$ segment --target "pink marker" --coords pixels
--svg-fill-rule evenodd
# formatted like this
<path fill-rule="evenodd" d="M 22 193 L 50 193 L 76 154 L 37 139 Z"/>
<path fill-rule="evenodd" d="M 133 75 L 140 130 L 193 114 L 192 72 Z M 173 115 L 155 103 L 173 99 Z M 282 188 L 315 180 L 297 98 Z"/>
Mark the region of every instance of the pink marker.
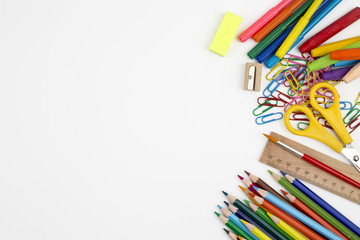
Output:
<path fill-rule="evenodd" d="M 272 19 L 290 3 L 294 0 L 283 0 L 276 6 L 272 8 L 259 19 L 246 30 L 240 35 L 239 35 L 238 39 L 242 42 L 244 42 L 248 40 L 250 38 L 257 32 L 266 24 Z"/>

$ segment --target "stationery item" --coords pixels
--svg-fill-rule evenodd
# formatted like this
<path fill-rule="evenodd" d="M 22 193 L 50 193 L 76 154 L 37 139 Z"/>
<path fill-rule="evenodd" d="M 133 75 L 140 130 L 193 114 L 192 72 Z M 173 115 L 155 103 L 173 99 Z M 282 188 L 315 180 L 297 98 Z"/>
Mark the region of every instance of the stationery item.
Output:
<path fill-rule="evenodd" d="M 234 240 L 238 240 L 238 236 L 234 233 L 224 228 L 223 229 L 230 238 L 230 239 Z M 245 239 L 241 237 L 240 237 L 240 239 Z"/>
<path fill-rule="evenodd" d="M 272 240 L 267 236 L 257 228 L 253 225 L 249 223 L 244 220 L 241 219 L 241 220 L 249 230 L 250 231 L 255 235 L 261 240 Z"/>
<path fill-rule="evenodd" d="M 259 19 L 246 30 L 238 37 L 241 42 L 245 42 L 246 41 L 250 38 L 259 30 L 272 19 L 292 1 L 293 0 L 282 0 L 279 4 L 272 8 Z"/>
<path fill-rule="evenodd" d="M 303 202 L 309 207 L 317 213 L 333 226 L 350 239 L 359 239 L 358 236 L 345 226 L 317 204 L 308 197 L 305 195 L 294 186 L 287 180 L 283 177 L 270 171 L 269 171 L 275 180 L 289 191 L 295 196 Z"/>
<path fill-rule="evenodd" d="M 326 240 L 325 239 L 305 225 L 299 221 L 282 210 L 263 198 L 258 196 L 254 196 L 254 198 L 264 209 L 282 219 L 289 224 L 294 228 L 307 237 L 311 239 L 324 240 Z"/>
<path fill-rule="evenodd" d="M 310 73 L 311 72 L 317 71 L 319 70 L 327 67 L 340 61 L 336 60 L 331 60 L 329 54 L 326 55 L 312 62 L 308 65 Z M 356 48 L 359 48 L 360 46 L 360 41 L 359 41 L 355 43 L 347 46 L 342 49 Z"/>
<path fill-rule="evenodd" d="M 266 137 L 281 147 L 299 158 L 304 160 L 325 171 L 342 180 L 360 189 L 360 183 L 349 177 L 345 175 L 333 168 L 308 155 L 296 150 L 296 149 L 292 148 L 284 143 L 271 136 L 264 134 Z"/>
<path fill-rule="evenodd" d="M 277 239 L 280 240 L 287 240 L 285 237 L 264 220 L 256 214 L 248 207 L 243 203 L 237 199 L 233 196 L 223 191 L 224 195 L 229 199 L 230 203 L 237 207 L 245 214 L 255 222 L 257 223 L 268 232 Z"/>
<path fill-rule="evenodd" d="M 266 190 L 270 192 L 274 195 L 281 199 L 285 202 L 288 202 L 288 200 L 281 195 L 269 185 L 264 181 L 260 178 L 246 171 L 244 171 L 249 177 L 250 178 L 252 182 L 256 183 L 259 187 Z"/>
<path fill-rule="evenodd" d="M 236 225 L 243 231 L 241 235 L 242 236 L 249 239 L 254 240 L 260 240 L 255 236 L 254 236 L 240 220 L 235 214 L 231 212 L 227 209 L 220 207 L 222 206 L 217 205 L 220 210 L 221 210 L 225 217 L 226 217 L 232 222 Z"/>
<path fill-rule="evenodd" d="M 261 125 L 275 121 L 279 120 L 283 118 L 283 114 L 280 112 L 275 112 L 277 113 L 272 113 L 260 116 L 255 119 L 255 123 L 259 125 Z"/>
<path fill-rule="evenodd" d="M 359 60 L 360 58 L 360 48 L 354 48 L 352 49 L 346 49 L 334 51 L 330 53 L 330 59 L 333 60 Z"/>
<path fill-rule="evenodd" d="M 246 189 L 239 185 L 239 188 L 248 196 L 250 200 L 254 202 L 256 205 L 256 200 L 255 202 L 253 198 L 251 194 L 250 196 L 250 193 L 256 194 L 255 193 L 250 191 L 247 189 Z"/>
<path fill-rule="evenodd" d="M 263 39 L 253 48 L 247 53 L 248 56 L 252 59 L 253 59 L 257 56 L 268 46 L 282 34 L 288 28 L 300 18 L 314 1 L 315 0 L 308 0 L 293 14 L 286 20 L 282 23 Z"/>
<path fill-rule="evenodd" d="M 250 180 L 243 178 L 241 179 L 243 183 L 247 186 L 248 189 L 257 195 L 258 195 L 258 194 L 254 188 L 254 186 Z"/>
<path fill-rule="evenodd" d="M 291 3 L 285 8 L 275 17 L 257 32 L 254 34 L 252 38 L 257 42 L 261 41 L 266 35 L 267 35 L 280 24 L 284 21 L 299 7 L 306 1 L 304 0 L 295 0 Z"/>
<path fill-rule="evenodd" d="M 242 20 L 242 17 L 236 15 L 230 12 L 226 12 L 226 13 L 218 29 L 209 49 L 211 51 L 219 55 L 224 57 L 226 54 L 229 48 L 232 41 L 233 40 Z"/>
<path fill-rule="evenodd" d="M 246 63 L 245 80 L 244 89 L 247 90 L 256 91 L 260 91 L 261 83 L 262 69 L 262 65 L 257 63 Z"/>
<path fill-rule="evenodd" d="M 276 238 L 274 237 L 264 229 L 257 223 L 250 218 L 239 209 L 233 205 L 228 203 L 229 202 L 224 201 L 225 205 L 228 206 L 229 210 L 237 216 L 238 218 L 246 220 L 248 222 L 249 222 L 254 225 L 258 228 L 268 236 L 272 239 L 276 240 Z"/>
<path fill-rule="evenodd" d="M 305 238 L 290 226 L 283 221 L 279 218 L 275 216 L 270 213 L 267 213 L 271 219 L 274 223 L 275 224 L 284 231 L 288 234 L 293 238 L 296 240 L 308 240 Z"/>
<path fill-rule="evenodd" d="M 295 218 L 299 220 L 306 225 L 319 233 L 325 237 L 331 240 L 342 240 L 342 238 L 341 238 L 326 228 L 307 216 L 294 208 L 291 206 L 285 203 L 270 193 L 264 190 L 255 188 L 263 197 L 263 198 L 267 200 L 287 213 Z"/>
<path fill-rule="evenodd" d="M 328 54 L 333 51 L 339 50 L 347 46 L 357 42 L 360 41 L 360 36 L 356 36 L 358 37 L 354 37 L 331 43 L 325 44 L 315 48 L 311 50 L 311 53 L 312 57 L 319 57 Z"/>
<path fill-rule="evenodd" d="M 329 1 L 324 0 L 318 9 L 319 12 L 315 12 L 309 23 L 304 29 L 291 47 L 288 52 L 298 45 L 311 30 L 329 13 L 343 0 L 334 0 L 329 3 L 328 3 Z M 280 58 L 277 57 L 275 53 L 277 49 L 281 44 L 284 40 L 272 51 L 270 51 L 274 54 L 266 61 L 265 65 L 269 68 L 270 68 L 280 61 Z M 327 4 L 323 8 L 322 6 L 323 4 Z"/>
<path fill-rule="evenodd" d="M 301 33 L 309 22 L 312 16 L 318 8 L 322 2 L 322 0 L 315 0 L 306 12 L 295 26 L 288 36 L 277 51 L 275 55 L 279 58 L 282 59 L 289 50 L 296 40 Z"/>
<path fill-rule="evenodd" d="M 236 234 L 242 237 L 243 237 L 247 238 L 242 234 L 245 234 L 245 232 L 234 223 L 224 216 L 216 212 L 215 213 L 226 226 L 230 229 Z M 253 240 L 253 238 L 249 238 L 249 240 Z M 248 236 L 247 233 L 246 235 Z"/>
<path fill-rule="evenodd" d="M 356 60 L 353 60 L 349 61 L 340 61 L 333 64 L 333 65 L 335 68 L 347 66 L 351 66 L 356 65 L 359 61 L 360 63 L 360 61 Z"/>
<path fill-rule="evenodd" d="M 360 77 L 360 63 L 359 63 L 353 67 L 352 68 L 343 78 L 342 80 L 346 83 L 350 83 L 351 82 L 357 78 Z"/>
<path fill-rule="evenodd" d="M 275 168 L 286 172 L 297 178 L 308 182 L 326 190 L 356 203 L 360 205 L 360 190 L 357 188 L 343 181 L 329 173 L 299 158 L 270 140 L 269 140 L 266 145 L 259 161 Z M 270 135 L 285 144 L 317 159 L 327 165 L 335 169 L 341 169 L 342 173 L 360 183 L 360 176 L 357 170 L 350 165 L 317 151 L 276 133 L 272 132 Z M 299 199 L 304 202 L 303 199 Z"/>
<path fill-rule="evenodd" d="M 355 224 L 338 211 L 315 193 L 300 181 L 297 179 L 285 173 L 283 173 L 284 177 L 295 187 L 305 195 L 321 207 L 339 221 L 348 228 L 354 233 L 360 237 L 360 228 Z"/>
<path fill-rule="evenodd" d="M 288 239 L 290 240 L 294 240 L 294 238 L 292 237 L 282 229 L 274 223 L 265 210 L 253 203 L 247 201 L 248 204 L 252 210 L 267 222 L 274 228 L 284 236 Z"/>
<path fill-rule="evenodd" d="M 355 22 L 360 18 L 360 9 L 359 7 L 355 7 L 355 8 L 334 22 L 324 29 L 313 36 L 304 43 L 299 49 L 301 53 L 309 52 L 313 49 L 317 47 L 350 25 Z"/>
<path fill-rule="evenodd" d="M 346 74 L 347 73 L 352 69 L 352 66 L 348 67 L 339 68 L 326 72 L 321 73 L 320 75 L 321 77 L 324 81 L 329 80 L 342 80 L 342 79 Z"/>
<path fill-rule="evenodd" d="M 289 193 L 282 190 L 281 190 L 285 196 L 286 196 L 293 206 L 313 219 L 331 231 L 339 236 L 345 240 L 348 240 L 346 236 L 344 235 L 330 224 L 326 221 L 323 218 L 310 208 L 304 203 L 294 196 Z"/>
<path fill-rule="evenodd" d="M 360 165 L 356 162 L 360 159 L 360 154 L 351 144 L 353 141 L 345 126 L 341 115 L 338 92 L 335 87 L 325 82 L 321 82 L 314 85 L 311 89 L 309 95 L 311 107 L 319 112 L 322 116 L 328 122 L 344 144 L 345 146 L 332 135 L 318 122 L 309 108 L 301 105 L 293 105 L 285 112 L 284 122 L 287 129 L 293 134 L 312 138 L 326 144 L 338 153 L 340 153 L 351 162 L 356 169 L 360 172 Z M 298 130 L 292 127 L 290 123 L 290 117 L 293 112 L 299 112 L 299 111 L 304 113 L 308 118 L 310 122 L 309 126 L 304 130 Z M 316 99 L 316 94 L 319 89 L 327 89 L 331 91 L 334 97 L 332 106 L 328 108 L 324 108 L 320 106 Z"/>

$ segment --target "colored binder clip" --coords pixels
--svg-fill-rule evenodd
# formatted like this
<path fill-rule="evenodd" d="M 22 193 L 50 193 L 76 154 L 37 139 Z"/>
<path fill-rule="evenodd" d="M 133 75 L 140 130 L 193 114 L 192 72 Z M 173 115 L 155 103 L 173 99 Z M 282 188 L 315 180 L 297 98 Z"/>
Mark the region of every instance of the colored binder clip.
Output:
<path fill-rule="evenodd" d="M 244 89 L 247 90 L 256 91 L 260 91 L 261 82 L 262 66 L 261 64 L 257 63 L 246 63 L 245 80 Z"/>

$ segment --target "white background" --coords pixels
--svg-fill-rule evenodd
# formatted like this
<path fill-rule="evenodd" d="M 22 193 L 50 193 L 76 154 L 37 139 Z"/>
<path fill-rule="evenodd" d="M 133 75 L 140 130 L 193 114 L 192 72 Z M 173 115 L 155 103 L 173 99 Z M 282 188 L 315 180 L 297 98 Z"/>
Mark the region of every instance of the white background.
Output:
<path fill-rule="evenodd" d="M 1 108 L 0 125 L 0 239 L 10 240 L 119 239 L 123 240 L 138 239 L 171 240 L 198 239 L 228 239 L 222 229 L 222 225 L 213 212 L 224 199 L 220 190 L 225 190 L 243 199 L 244 195 L 238 190 L 239 181 L 236 176 L 247 170 L 269 181 L 277 190 L 281 188 L 265 171 L 270 168 L 258 162 L 266 140 L 261 134 L 272 130 L 338 158 L 344 160 L 326 146 L 313 140 L 291 135 L 280 121 L 261 126 L 255 125 L 252 110 L 257 106 L 256 99 L 262 93 L 243 91 L 244 64 L 249 60 L 245 53 L 255 45 L 251 39 L 244 44 L 234 40 L 225 59 L 211 52 L 208 48 L 225 12 L 229 11 L 244 17 L 239 33 L 279 1 L 254 0 L 194 1 L 173 1 L 157 0 L 149 1 L 71 0 L 55 1 L 35 0 L 31 1 L 1 0 L 0 5 L 0 104 Z M 360 225 L 358 205 L 312 186 L 311 187 L 356 223 Z M 359 1 L 347 0 L 342 3 L 309 34 L 312 35 L 354 7 Z M 360 80 L 347 85 L 342 84 L 338 88 L 343 100 L 355 101 L 360 85 Z M 360 21 L 333 38 L 329 42 L 358 35 Z M 353 134 L 355 146 L 359 148 L 360 129 Z M 263 78 L 262 90 L 268 82 Z"/>

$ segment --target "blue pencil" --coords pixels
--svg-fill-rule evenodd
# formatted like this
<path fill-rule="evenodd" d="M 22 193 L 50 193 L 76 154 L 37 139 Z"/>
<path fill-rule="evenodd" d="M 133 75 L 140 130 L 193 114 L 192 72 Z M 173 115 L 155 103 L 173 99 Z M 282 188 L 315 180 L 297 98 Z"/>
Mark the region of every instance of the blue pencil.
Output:
<path fill-rule="evenodd" d="M 226 217 L 234 223 L 245 232 L 256 240 L 261 240 L 253 234 L 242 222 L 234 213 L 232 213 L 228 210 L 224 208 L 223 208 L 219 205 L 217 205 L 218 207 L 223 213 Z"/>
<path fill-rule="evenodd" d="M 283 201 L 276 197 L 272 194 L 262 189 L 255 187 L 254 187 L 258 193 L 262 196 L 267 200 L 278 207 L 304 224 L 316 231 L 320 234 L 327 238 L 331 240 L 343 240 L 343 239 L 326 228 L 321 225 L 317 222 L 307 216 L 288 204 L 284 203 Z"/>
<path fill-rule="evenodd" d="M 305 28 L 291 47 L 288 52 L 295 47 L 298 43 L 302 41 L 306 34 L 310 32 L 323 18 L 337 6 L 342 0 L 333 0 L 320 11 L 310 22 Z M 281 59 L 280 59 L 274 54 L 270 59 L 266 61 L 265 65 L 269 68 L 271 68 L 277 64 Z"/>
<path fill-rule="evenodd" d="M 333 207 L 306 186 L 300 181 L 297 179 L 283 172 L 281 172 L 284 176 L 291 184 L 317 204 L 321 207 L 336 219 L 340 222 L 357 235 L 360 236 L 360 228 L 347 218 L 339 212 Z"/>
<path fill-rule="evenodd" d="M 334 67 L 338 67 L 349 66 L 357 64 L 359 62 L 360 62 L 359 60 L 350 60 L 346 61 L 340 61 L 334 64 Z"/>

